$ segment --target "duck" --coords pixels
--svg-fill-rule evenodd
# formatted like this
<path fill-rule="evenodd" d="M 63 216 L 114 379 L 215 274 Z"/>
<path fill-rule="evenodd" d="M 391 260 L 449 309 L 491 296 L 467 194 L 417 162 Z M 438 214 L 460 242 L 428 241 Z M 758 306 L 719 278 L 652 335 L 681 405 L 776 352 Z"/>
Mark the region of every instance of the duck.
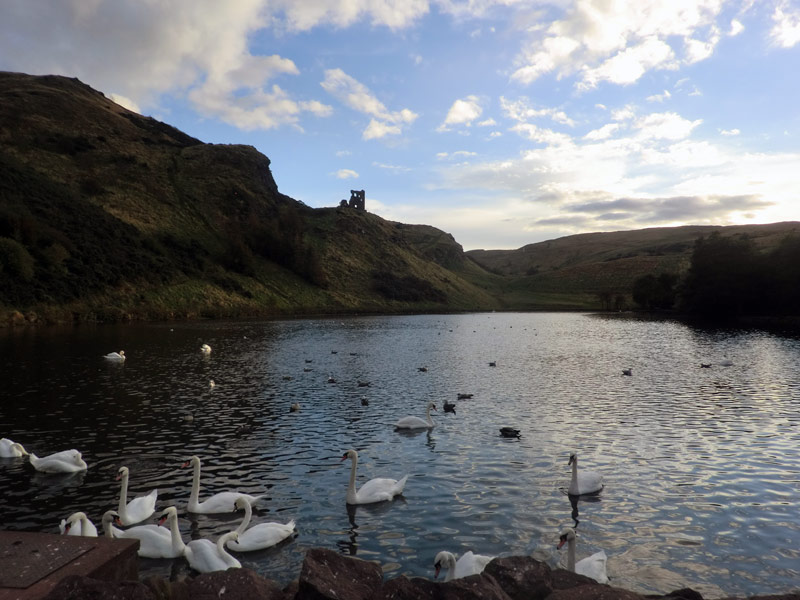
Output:
<path fill-rule="evenodd" d="M 118 512 L 112 510 L 106 511 L 103 516 L 102 524 L 106 537 L 121 539 L 135 539 L 139 540 L 138 556 L 148 558 L 176 558 L 183 555 L 186 545 L 182 539 L 177 521 L 177 509 L 173 506 L 169 506 L 159 515 L 158 524 L 140 525 L 126 529 L 120 529 L 114 526 L 114 520 L 120 525 Z M 168 528 L 161 527 L 166 520 L 170 523 Z"/>
<path fill-rule="evenodd" d="M 111 352 L 103 356 L 106 360 L 118 362 L 125 362 L 126 358 L 124 350 L 120 350 L 119 352 Z"/>
<path fill-rule="evenodd" d="M 300 405 L 297 401 L 290 406 L 290 412 L 296 412 L 300 411 Z"/>
<path fill-rule="evenodd" d="M 262 496 L 254 496 L 233 491 L 220 492 L 213 495 L 203 502 L 199 502 L 201 460 L 196 456 L 192 456 L 189 461 L 185 462 L 181 467 L 186 467 L 190 465 L 193 467 L 193 476 L 192 487 L 187 509 L 190 513 L 209 514 L 229 513 L 237 498 L 243 496 L 247 498 L 251 505 L 258 501 Z"/>
<path fill-rule="evenodd" d="M 487 364 L 491 367 L 496 367 L 497 365 L 496 361 L 492 361 Z"/>
<path fill-rule="evenodd" d="M 622 370 L 622 374 L 625 376 L 632 376 L 632 368 L 623 368 Z"/>
<path fill-rule="evenodd" d="M 362 396 L 360 401 L 362 406 L 367 406 L 369 405 L 369 401 L 367 397 L 366 396 Z"/>
<path fill-rule="evenodd" d="M 336 379 L 332 376 L 334 375 L 329 375 L 327 382 L 329 384 L 333 384 L 337 383 Z"/>
<path fill-rule="evenodd" d="M 473 398 L 473 394 L 471 393 L 459 393 L 458 392 L 457 397 L 458 400 L 469 399 Z"/>
<path fill-rule="evenodd" d="M 429 369 L 425 366 L 421 367 L 418 367 L 418 371 L 421 372 L 427 372 L 428 370 Z"/>
<path fill-rule="evenodd" d="M 92 523 L 84 512 L 79 511 L 72 514 L 66 519 L 61 521 L 59 525 L 59 530 L 62 535 L 90 537 L 98 537 L 97 527 Z"/>
<path fill-rule="evenodd" d="M 54 453 L 46 457 L 40 458 L 34 453 L 29 453 L 29 461 L 34 468 L 38 471 L 46 473 L 74 473 L 87 470 L 88 466 L 82 458 L 81 453 L 74 449 Z"/>
<path fill-rule="evenodd" d="M 521 438 L 520 430 L 510 427 L 505 427 L 501 427 L 500 430 L 501 436 L 507 438 Z"/>
<path fill-rule="evenodd" d="M 193 540 L 187 544 L 184 550 L 184 554 L 191 568 L 201 573 L 226 570 L 230 568 L 241 568 L 241 563 L 225 550 L 225 545 L 232 540 L 238 540 L 238 531 L 231 531 L 219 537 L 216 543 L 206 539 Z"/>
<path fill-rule="evenodd" d="M 212 351 L 211 347 L 207 344 L 205 343 L 203 344 L 202 344 L 200 348 L 201 352 L 205 355 L 209 355 Z"/>
<path fill-rule="evenodd" d="M 571 452 L 568 464 L 572 466 L 572 475 L 568 490 L 568 495 L 576 495 L 593 494 L 602 490 L 604 486 L 602 476 L 600 473 L 592 471 L 578 471 L 578 460 L 576 452 Z"/>
<path fill-rule="evenodd" d="M 127 498 L 129 471 L 128 467 L 123 466 L 118 469 L 117 481 L 121 480 L 121 486 L 118 506 L 117 510 L 121 524 L 125 526 L 132 525 L 143 521 L 151 516 L 155 511 L 155 505 L 159 491 L 156 489 L 151 490 L 146 496 L 139 496 L 134 498 L 128 503 Z"/>
<path fill-rule="evenodd" d="M 254 551 L 269 548 L 290 537 L 295 532 L 295 521 L 291 520 L 285 524 L 274 522 L 260 523 L 248 528 L 252 515 L 252 506 L 245 498 L 241 497 L 235 501 L 234 510 L 245 510 L 245 516 L 236 531 L 239 537 L 235 540 L 228 540 L 226 544 L 227 548 L 240 552 Z"/>
<path fill-rule="evenodd" d="M 606 572 L 607 556 L 603 550 L 582 559 L 576 563 L 575 551 L 576 541 L 576 533 L 573 528 L 567 527 L 562 530 L 557 548 L 561 549 L 564 544 L 568 543 L 568 559 L 567 568 L 571 571 L 591 578 L 602 584 L 608 583 L 609 579 Z"/>
<path fill-rule="evenodd" d="M 435 574 L 436 579 L 442 569 L 446 570 L 444 582 L 481 573 L 488 564 L 495 557 L 475 554 L 470 550 L 456 560 L 455 555 L 448 551 L 441 551 L 436 556 L 434 560 Z"/>
<path fill-rule="evenodd" d="M 437 410 L 434 402 L 428 402 L 426 413 L 426 420 L 416 416 L 411 416 L 403 417 L 395 423 L 395 429 L 411 430 L 412 429 L 432 429 L 435 425 L 430 414 L 431 410 Z"/>
<path fill-rule="evenodd" d="M 456 407 L 455 403 L 449 402 L 445 400 L 443 405 L 443 409 L 445 413 L 449 413 L 456 414 L 455 407 L 456 409 Z"/>
<path fill-rule="evenodd" d="M 2 438 L 0 441 L 0 458 L 16 458 L 26 456 L 29 454 L 22 445 L 7 438 Z"/>
<path fill-rule="evenodd" d="M 351 449 L 342 454 L 342 460 L 351 459 L 351 472 L 346 497 L 346 503 L 351 505 L 366 504 L 391 500 L 396 496 L 401 495 L 407 481 L 408 475 L 406 475 L 399 480 L 387 478 L 375 478 L 368 481 L 362 485 L 360 489 L 356 490 L 355 482 L 358 458 L 357 450 Z"/>

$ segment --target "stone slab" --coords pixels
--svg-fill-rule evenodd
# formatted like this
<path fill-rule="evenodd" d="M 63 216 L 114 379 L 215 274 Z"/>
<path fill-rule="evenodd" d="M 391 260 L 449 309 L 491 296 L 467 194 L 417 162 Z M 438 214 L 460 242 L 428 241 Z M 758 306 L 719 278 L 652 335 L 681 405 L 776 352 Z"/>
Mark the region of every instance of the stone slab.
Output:
<path fill-rule="evenodd" d="M 138 539 L 111 539 L 103 537 L 94 538 L 30 532 L 0 531 L 0 600 L 36 600 L 44 597 L 55 587 L 60 580 L 69 575 L 80 575 L 108 581 L 138 580 Z"/>

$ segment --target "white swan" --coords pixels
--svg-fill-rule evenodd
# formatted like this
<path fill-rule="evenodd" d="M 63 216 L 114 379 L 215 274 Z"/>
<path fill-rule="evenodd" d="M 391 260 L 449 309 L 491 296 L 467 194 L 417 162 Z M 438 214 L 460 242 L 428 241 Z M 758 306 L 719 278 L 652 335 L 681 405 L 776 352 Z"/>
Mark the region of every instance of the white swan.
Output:
<path fill-rule="evenodd" d="M 187 509 L 189 512 L 206 514 L 225 513 L 230 513 L 238 497 L 244 496 L 252 506 L 261 496 L 254 496 L 237 492 L 226 491 L 215 494 L 203 502 L 199 502 L 200 477 L 201 463 L 199 457 L 193 456 L 190 460 L 184 463 L 183 468 L 191 464 L 193 468 L 193 476 L 192 487 Z"/>
<path fill-rule="evenodd" d="M 592 471 L 578 471 L 578 460 L 576 452 L 571 452 L 568 465 L 572 465 L 572 475 L 568 490 L 568 495 L 579 495 L 596 493 L 604 488 L 602 474 Z"/>
<path fill-rule="evenodd" d="M 291 520 L 286 524 L 271 522 L 257 524 L 247 530 L 252 516 L 252 506 L 246 499 L 240 497 L 235 501 L 235 510 L 245 509 L 244 519 L 237 529 L 238 540 L 228 540 L 227 547 L 232 550 L 242 552 L 258 550 L 272 547 L 292 535 L 295 529 L 295 521 Z"/>
<path fill-rule="evenodd" d="M 126 526 L 141 522 L 151 516 L 155 511 L 155 505 L 158 494 L 158 489 L 153 489 L 145 496 L 136 497 L 129 502 L 127 500 L 129 469 L 124 466 L 119 469 L 118 473 L 117 480 L 121 480 L 121 485 L 118 509 L 119 518 L 122 524 Z"/>
<path fill-rule="evenodd" d="M 120 362 L 124 362 L 126 358 L 124 350 L 120 350 L 119 352 L 112 352 L 105 355 L 104 356 L 105 359 L 112 361 Z"/>
<path fill-rule="evenodd" d="M 30 463 L 38 471 L 48 473 L 72 473 L 86 470 L 88 468 L 79 451 L 73 449 L 59 452 L 42 458 L 37 457 L 34 453 L 30 453 L 29 458 Z"/>
<path fill-rule="evenodd" d="M 205 343 L 201 345 L 200 349 L 203 354 L 208 355 L 210 354 L 212 350 L 210 346 L 209 345 Z"/>
<path fill-rule="evenodd" d="M 0 457 L 5 458 L 13 458 L 25 456 L 29 454 L 22 445 L 7 438 L 2 438 L 0 441 Z"/>
<path fill-rule="evenodd" d="M 185 547 L 177 523 L 177 509 L 171 506 L 162 511 L 158 525 L 153 524 L 141 525 L 125 529 L 120 529 L 112 525 L 115 518 L 119 525 L 119 514 L 113 510 L 106 511 L 103 516 L 102 523 L 106 537 L 110 537 L 122 539 L 137 539 L 140 543 L 138 551 L 139 556 L 149 558 L 176 558 L 183 554 Z M 165 520 L 169 522 L 169 529 L 160 526 Z"/>
<path fill-rule="evenodd" d="M 435 573 L 435 578 L 437 578 L 441 569 L 446 569 L 445 582 L 455 579 L 481 573 L 487 565 L 495 557 L 475 554 L 471 551 L 468 551 L 457 560 L 453 554 L 447 551 L 441 551 L 436 556 L 434 561 Z"/>
<path fill-rule="evenodd" d="M 60 533 L 63 535 L 92 537 L 97 537 L 98 533 L 96 527 L 88 518 L 84 512 L 75 512 L 66 519 L 61 521 L 59 525 Z"/>
<path fill-rule="evenodd" d="M 351 449 L 343 454 L 342 460 L 350 459 L 352 464 L 349 483 L 346 496 L 346 504 L 365 504 L 390 500 L 395 496 L 401 494 L 406 483 L 408 474 L 398 481 L 393 479 L 385 478 L 375 478 L 368 481 L 362 485 L 360 489 L 356 491 L 355 483 L 358 457 L 357 451 Z"/>
<path fill-rule="evenodd" d="M 192 568 L 200 573 L 204 573 L 242 567 L 241 563 L 227 552 L 224 546 L 228 541 L 238 539 L 238 531 L 231 531 L 221 536 L 215 544 L 209 540 L 205 539 L 194 540 L 188 543 L 184 551 L 184 555 Z"/>
<path fill-rule="evenodd" d="M 402 418 L 395 423 L 395 429 L 429 429 L 435 426 L 430 414 L 431 410 L 437 410 L 434 402 L 429 402 L 426 411 L 426 420 L 416 416 L 409 416 Z"/>
<path fill-rule="evenodd" d="M 603 584 L 609 582 L 606 570 L 607 557 L 604 551 L 600 551 L 587 557 L 582 559 L 576 563 L 575 559 L 576 533 L 574 529 L 568 527 L 562 530 L 558 547 L 559 550 L 566 542 L 568 545 L 568 562 L 567 566 L 570 571 L 587 576 Z"/>

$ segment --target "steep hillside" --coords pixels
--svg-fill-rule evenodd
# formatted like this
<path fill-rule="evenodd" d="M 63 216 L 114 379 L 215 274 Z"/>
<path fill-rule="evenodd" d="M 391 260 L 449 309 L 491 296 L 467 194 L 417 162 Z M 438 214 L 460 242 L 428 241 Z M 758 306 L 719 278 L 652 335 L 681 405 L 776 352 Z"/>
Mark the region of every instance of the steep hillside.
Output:
<path fill-rule="evenodd" d="M 476 271 L 451 236 L 430 227 L 393 224 L 369 213 L 347 208 L 313 209 L 280 193 L 271 173 L 269 159 L 248 146 L 206 144 L 156 120 L 128 111 L 79 81 L 63 77 L 0 73 L 0 309 L 18 321 L 21 313 L 49 320 L 95 319 L 106 320 L 374 311 L 477 310 L 500 308 L 498 300 L 460 275 L 459 270 Z"/>

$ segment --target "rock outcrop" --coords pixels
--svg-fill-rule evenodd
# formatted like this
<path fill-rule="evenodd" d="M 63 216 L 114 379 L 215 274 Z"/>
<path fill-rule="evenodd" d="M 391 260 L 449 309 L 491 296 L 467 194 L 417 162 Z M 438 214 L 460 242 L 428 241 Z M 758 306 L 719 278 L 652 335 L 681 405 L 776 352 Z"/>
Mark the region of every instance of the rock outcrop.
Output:
<path fill-rule="evenodd" d="M 380 566 L 375 563 L 345 556 L 331 550 L 313 548 L 307 552 L 299 578 L 284 588 L 248 569 L 237 569 L 201 575 L 176 582 L 151 577 L 141 582 L 109 582 L 74 576 L 65 578 L 45 600 L 89 600 L 111 598 L 123 600 L 241 600 L 610 600 L 703 600 L 702 594 L 690 589 L 677 590 L 663 596 L 646 596 L 613 586 L 600 584 L 587 577 L 559 569 L 553 570 L 546 564 L 532 558 L 519 556 L 494 559 L 481 574 L 446 582 L 439 582 L 424 578 L 400 576 L 384 581 Z M 800 592 L 769 596 L 758 596 L 758 600 L 800 600 Z"/>

